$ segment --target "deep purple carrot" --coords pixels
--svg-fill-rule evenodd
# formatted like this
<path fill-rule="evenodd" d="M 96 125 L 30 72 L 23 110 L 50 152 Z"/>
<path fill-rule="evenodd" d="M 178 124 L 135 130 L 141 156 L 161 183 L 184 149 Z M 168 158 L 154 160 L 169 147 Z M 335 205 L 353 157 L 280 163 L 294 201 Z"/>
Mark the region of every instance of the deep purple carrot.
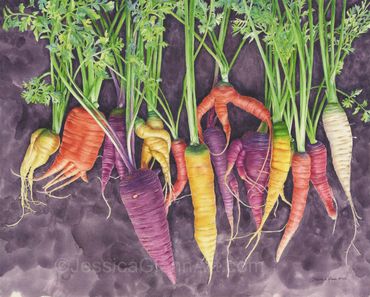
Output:
<path fill-rule="evenodd" d="M 234 174 L 232 172 L 230 175 L 229 173 L 228 179 L 227 181 L 230 188 L 233 194 L 237 197 L 239 197 L 239 187 L 238 182 Z"/>
<path fill-rule="evenodd" d="M 225 211 L 227 215 L 230 226 L 233 227 L 233 196 L 225 182 L 225 179 L 227 167 L 227 156 L 226 152 L 223 152 L 226 145 L 226 138 L 222 130 L 216 127 L 210 127 L 205 130 L 203 135 L 204 137 L 204 141 L 208 147 L 211 153 L 211 160 L 214 168 L 222 198 L 224 203 Z M 228 183 L 233 182 L 233 184 L 228 186 L 231 188 L 231 186 L 235 188 L 235 184 L 233 180 L 235 178 L 231 172 L 227 180 Z"/>
<path fill-rule="evenodd" d="M 265 190 L 269 179 L 270 167 L 270 153 L 267 157 L 269 146 L 269 138 L 268 134 L 257 132 L 246 132 L 242 138 L 244 149 L 246 153 L 244 164 L 248 179 L 244 181 L 247 192 L 247 201 L 252 208 L 252 212 L 257 228 L 259 227 L 262 219 L 262 211 L 264 202 Z"/>
<path fill-rule="evenodd" d="M 145 250 L 163 272 L 166 274 L 173 284 L 176 282 L 176 276 L 174 260 L 168 224 L 164 202 L 164 198 L 160 181 L 157 175 L 154 171 L 145 169 L 133 170 L 130 174 L 124 176 L 120 182 L 120 188 L 121 198 L 125 206 L 136 233 Z"/>
<path fill-rule="evenodd" d="M 236 163 L 235 163 L 238 174 L 240 178 L 244 181 L 246 181 L 248 177 L 247 174 L 245 166 L 246 152 L 246 151 L 243 145 L 243 149 L 240 152 L 237 158 Z"/>
<path fill-rule="evenodd" d="M 227 168 L 226 175 L 228 176 L 232 171 L 232 170 L 234 167 L 240 153 L 242 152 L 243 148 L 243 144 L 241 139 L 236 139 L 232 141 L 227 151 Z"/>
<path fill-rule="evenodd" d="M 127 169 L 122 159 L 116 151 L 114 146 L 109 137 L 105 137 L 103 153 L 102 160 L 102 177 L 101 175 L 102 183 L 102 191 L 104 192 L 106 186 L 110 178 L 112 171 L 115 167 L 118 173 L 121 178 L 127 174 Z M 126 149 L 125 134 L 124 109 L 122 108 L 115 108 L 110 114 L 108 122 L 111 127 L 116 134 L 121 143 L 124 149 L 125 147 Z"/>

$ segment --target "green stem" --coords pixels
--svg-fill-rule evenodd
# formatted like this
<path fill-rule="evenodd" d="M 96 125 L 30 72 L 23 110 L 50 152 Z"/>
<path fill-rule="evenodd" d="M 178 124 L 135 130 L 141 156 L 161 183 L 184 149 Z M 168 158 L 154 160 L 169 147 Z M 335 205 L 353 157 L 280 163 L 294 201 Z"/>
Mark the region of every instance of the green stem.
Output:
<path fill-rule="evenodd" d="M 328 102 L 333 103 L 338 102 L 335 95 L 335 82 L 332 81 L 330 74 L 332 71 L 330 67 L 328 53 L 328 49 L 327 42 L 328 44 L 327 35 L 327 30 L 325 17 L 324 6 L 324 0 L 318 0 L 318 21 L 319 35 L 321 54 L 323 69 L 325 79 L 326 83 L 327 93 Z"/>
<path fill-rule="evenodd" d="M 203 46 L 210 55 L 216 60 L 218 64 L 221 64 L 221 62 L 218 57 L 206 43 L 204 43 Z M 179 17 L 173 12 L 168 13 L 175 18 L 178 21 L 185 26 L 185 21 L 183 20 Z M 193 32 L 194 36 L 200 43 L 202 39 L 195 31 L 194 33 Z"/>
<path fill-rule="evenodd" d="M 332 77 L 332 80 L 335 80 L 335 77 L 338 71 L 339 65 L 342 61 L 343 62 L 341 58 L 342 50 L 344 43 L 344 27 L 346 16 L 346 12 L 347 0 L 343 0 L 342 5 L 342 14 L 340 31 L 340 35 L 338 45 L 337 47 L 335 57 L 336 55 L 335 63 L 333 66 L 331 77 Z M 333 50 L 334 52 L 334 47 Z"/>
<path fill-rule="evenodd" d="M 102 129 L 105 133 L 111 140 L 118 152 L 120 156 L 124 161 L 126 166 L 130 173 L 134 168 L 133 163 L 128 162 L 128 159 L 122 146 L 118 138 L 113 131 L 104 117 L 102 117 L 97 109 L 91 103 L 88 99 L 84 97 L 81 91 L 73 80 L 71 76 L 66 72 L 67 76 L 64 75 L 54 58 L 50 61 L 57 72 L 59 77 L 62 81 L 65 86 L 74 97 L 89 114 L 93 117 L 96 122 Z"/>
<path fill-rule="evenodd" d="M 265 52 L 263 48 L 258 35 L 259 35 L 256 29 L 252 18 L 249 12 L 249 9 L 247 4 L 245 0 L 244 1 L 244 3 L 246 12 L 253 34 L 255 37 L 254 39 L 255 41 L 261 56 L 263 62 L 265 67 L 265 71 L 270 85 L 271 98 L 273 114 L 273 122 L 275 123 L 281 121 L 281 117 L 280 114 L 281 114 L 278 102 L 280 102 L 276 93 L 275 82 L 272 69 L 267 59 L 266 53 Z"/>
<path fill-rule="evenodd" d="M 234 65 L 236 61 L 239 56 L 241 50 L 245 44 L 247 39 L 243 39 L 241 43 L 239 45 L 236 52 L 235 53 L 229 65 L 230 70 Z"/>
<path fill-rule="evenodd" d="M 188 121 L 190 137 L 190 144 L 195 145 L 199 144 L 196 114 L 195 84 L 194 61 L 194 33 L 195 19 L 194 14 L 195 2 L 194 0 L 184 1 L 185 15 L 185 47 L 186 69 L 186 86 L 187 92 L 185 104 L 187 109 Z"/>

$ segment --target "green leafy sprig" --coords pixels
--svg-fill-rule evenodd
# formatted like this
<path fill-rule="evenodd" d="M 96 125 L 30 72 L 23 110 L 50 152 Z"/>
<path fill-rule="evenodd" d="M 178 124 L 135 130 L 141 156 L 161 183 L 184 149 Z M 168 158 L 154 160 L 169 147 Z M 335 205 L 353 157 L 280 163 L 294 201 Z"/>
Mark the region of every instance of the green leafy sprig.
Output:
<path fill-rule="evenodd" d="M 362 92 L 362 90 L 355 90 L 348 94 L 338 90 L 339 93 L 341 93 L 346 96 L 342 101 L 343 108 L 344 107 L 348 109 L 353 109 L 352 115 L 361 114 L 361 121 L 365 122 L 366 123 L 370 122 L 370 109 L 366 108 L 368 107 L 368 101 L 365 99 L 360 103 L 357 98 Z"/>
<path fill-rule="evenodd" d="M 59 92 L 55 91 L 54 87 L 43 79 L 43 77 L 33 77 L 30 81 L 22 83 L 24 89 L 21 95 L 24 100 L 29 104 L 40 104 L 48 106 L 51 102 L 55 104 L 59 103 L 63 97 Z"/>

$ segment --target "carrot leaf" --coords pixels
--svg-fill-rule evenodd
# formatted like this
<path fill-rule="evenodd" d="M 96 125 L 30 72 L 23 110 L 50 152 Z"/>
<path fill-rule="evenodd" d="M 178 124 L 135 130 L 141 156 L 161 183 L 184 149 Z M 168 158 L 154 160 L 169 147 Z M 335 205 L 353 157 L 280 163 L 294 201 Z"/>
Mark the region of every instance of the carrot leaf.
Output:
<path fill-rule="evenodd" d="M 50 101 L 54 103 L 59 103 L 61 100 L 61 95 L 59 92 L 55 91 L 53 86 L 45 81 L 42 77 L 34 77 L 30 81 L 22 83 L 24 89 L 21 95 L 24 100 L 29 104 L 36 104 L 49 105 Z"/>

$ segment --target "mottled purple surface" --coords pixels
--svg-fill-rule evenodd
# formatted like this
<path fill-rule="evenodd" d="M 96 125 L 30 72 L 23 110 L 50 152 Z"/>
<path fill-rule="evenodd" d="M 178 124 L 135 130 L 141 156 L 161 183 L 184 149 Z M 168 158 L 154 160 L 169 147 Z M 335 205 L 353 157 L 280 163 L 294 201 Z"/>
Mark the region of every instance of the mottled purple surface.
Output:
<path fill-rule="evenodd" d="M 15 221 L 19 215 L 19 196 L 20 180 L 11 174 L 10 169 L 18 170 L 32 131 L 40 127 L 50 127 L 50 108 L 38 106 L 28 106 L 20 97 L 22 82 L 44 71 L 48 67 L 47 50 L 40 44 L 36 44 L 31 34 L 22 34 L 14 31 L 7 33 L 0 31 L 0 115 L 1 120 L 0 141 L 0 196 L 1 200 L 0 231 L 0 297 L 7 297 L 15 290 L 28 297 L 52 296 L 57 297 L 171 297 L 201 297 L 292 296 L 370 296 L 370 194 L 369 151 L 370 127 L 348 113 L 354 137 L 354 149 L 352 165 L 352 193 L 362 221 L 356 244 L 361 256 L 351 250 L 347 268 L 344 261 L 344 253 L 352 235 L 352 217 L 329 159 L 329 180 L 339 204 L 339 216 L 335 233 L 332 234 L 333 224 L 311 186 L 307 207 L 301 226 L 278 265 L 273 261 L 281 233 L 265 234 L 249 265 L 241 267 L 246 252 L 244 248 L 247 239 L 236 240 L 231 250 L 231 271 L 229 279 L 226 278 L 226 248 L 229 230 L 220 198 L 217 219 L 219 232 L 213 281 L 207 286 L 208 269 L 193 239 L 193 219 L 191 201 L 185 198 L 174 204 L 168 216 L 177 270 L 177 285 L 173 286 L 162 272 L 155 269 L 139 242 L 119 197 L 118 181 L 114 180 L 107 186 L 106 194 L 113 208 L 112 217 L 106 221 L 106 206 L 100 195 L 100 160 L 89 174 L 89 184 L 78 181 L 63 192 L 73 195 L 67 200 L 53 200 L 37 194 L 38 198 L 47 202 L 47 207 L 40 209 L 36 215 L 26 217 L 17 227 L 10 229 L 3 226 Z M 179 103 L 184 72 L 183 30 L 174 20 L 168 20 L 165 38 L 170 45 L 164 50 L 163 88 L 175 109 Z M 263 66 L 254 44 L 247 44 L 229 78 L 238 91 L 262 99 L 264 83 Z M 369 72 L 370 48 L 370 33 L 355 42 L 356 51 L 346 60 L 345 67 L 338 81 L 339 88 L 349 91 L 355 88 L 364 88 L 363 97 L 370 98 Z M 210 56 L 202 53 L 197 62 L 197 94 L 200 99 L 210 91 L 213 78 L 213 62 Z M 255 130 L 259 121 L 231 107 L 232 137 L 240 137 L 247 129 Z M 107 115 L 115 105 L 115 95 L 113 84 L 104 84 L 101 96 L 101 109 Z M 276 218 L 272 217 L 267 225 L 270 230 L 279 229 L 286 221 L 289 209 L 284 203 L 280 203 Z M 249 210 L 243 209 L 240 230 L 244 234 L 254 229 Z M 226 41 L 229 54 L 238 45 L 238 39 Z M 183 115 L 180 135 L 188 138 L 187 127 Z M 327 144 L 321 125 L 317 137 Z M 0 8 L 10 3 L 14 6 L 17 1 L 0 1 Z M 291 191 L 291 180 L 285 188 L 289 198 Z M 315 83 L 322 74 L 317 66 Z"/>

